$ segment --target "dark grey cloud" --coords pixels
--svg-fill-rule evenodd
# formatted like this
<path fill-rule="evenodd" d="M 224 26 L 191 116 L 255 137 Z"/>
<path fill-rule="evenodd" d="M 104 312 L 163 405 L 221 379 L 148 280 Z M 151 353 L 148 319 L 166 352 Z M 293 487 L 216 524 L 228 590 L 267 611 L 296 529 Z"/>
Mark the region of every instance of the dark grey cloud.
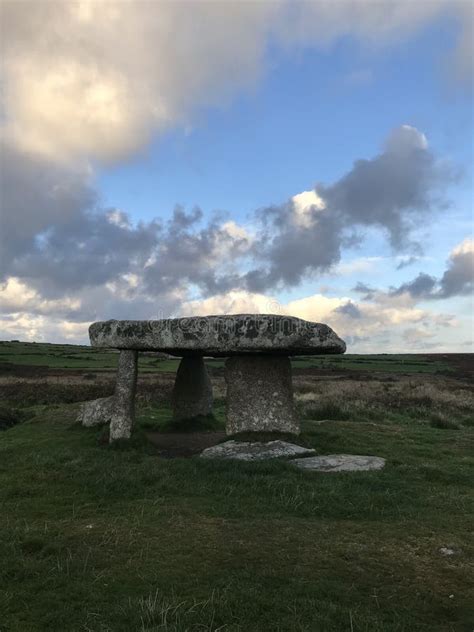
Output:
<path fill-rule="evenodd" d="M 410 266 L 417 262 L 420 258 L 416 256 L 410 256 L 410 257 L 402 259 L 398 265 L 396 267 L 397 270 L 400 270 Z"/>
<path fill-rule="evenodd" d="M 392 287 L 388 292 L 388 296 L 398 296 L 407 294 L 414 299 L 444 299 L 452 297 L 469 295 L 474 292 L 474 245 L 471 240 L 467 239 L 452 251 L 443 274 L 439 279 L 420 271 L 417 277 L 396 287 Z M 352 290 L 361 293 L 367 293 L 367 296 L 373 297 L 377 292 L 384 293 L 379 290 L 375 290 L 359 282 Z"/>
<path fill-rule="evenodd" d="M 40 288 L 43 293 L 50 296 L 87 287 L 94 287 L 111 281 L 124 274 L 129 274 L 141 269 L 154 246 L 158 230 L 154 224 L 141 224 L 136 227 L 118 226 L 109 220 L 109 216 L 84 209 L 79 221 L 74 221 L 66 225 L 54 226 L 38 239 L 30 252 L 20 257 L 15 257 L 10 267 L 11 274 L 26 280 L 35 287 Z"/>
<path fill-rule="evenodd" d="M 33 251 L 41 235 L 55 226 L 60 227 L 76 221 L 86 209 L 93 209 L 97 202 L 96 192 L 88 185 L 86 177 L 60 167 L 42 158 L 36 158 L 17 149 L 3 140 L 0 145 L 0 273 L 6 276 L 13 261 Z"/>
<path fill-rule="evenodd" d="M 332 213 L 338 213 L 343 224 L 379 227 L 387 231 L 392 247 L 398 251 L 420 247 L 411 241 L 410 234 L 414 221 L 441 204 L 439 195 L 440 187 L 449 182 L 454 176 L 453 170 L 446 165 L 438 165 L 432 153 L 427 147 L 426 138 L 417 130 L 409 126 L 403 126 L 394 130 L 387 139 L 383 152 L 371 160 L 357 160 L 354 164 L 352 170 L 331 186 L 320 185 L 316 187 L 317 192 L 325 201 Z"/>
<path fill-rule="evenodd" d="M 74 172 L 38 157 L 22 152 L 3 141 L 0 147 L 1 164 L 0 263 L 0 283 L 10 277 L 17 277 L 40 292 L 43 297 L 51 299 L 78 292 L 85 301 L 84 289 L 91 290 L 114 282 L 124 298 L 136 298 L 139 292 L 161 298 L 168 306 L 171 295 L 184 286 L 194 285 L 205 294 L 218 293 L 239 282 L 239 276 L 232 271 L 232 260 L 242 256 L 249 245 L 246 237 L 228 230 L 222 216 L 216 216 L 205 222 L 199 207 L 188 212 L 177 206 L 168 222 L 155 220 L 133 224 L 128 215 L 120 210 L 101 206 L 100 198 L 88 180 L 87 173 Z M 124 284 L 122 277 L 133 275 L 138 277 L 139 289 Z M 106 291 L 101 299 L 104 305 L 109 298 Z"/>
<path fill-rule="evenodd" d="M 354 288 L 353 287 L 351 291 L 366 295 L 362 297 L 362 300 L 371 300 L 377 291 L 375 288 L 371 287 L 364 283 L 360 282 L 358 282 Z"/>
<path fill-rule="evenodd" d="M 470 248 L 467 242 L 465 246 L 455 250 L 451 255 L 448 264 L 448 266 L 439 282 L 439 297 L 443 298 L 447 298 L 458 295 L 468 295 L 474 293 L 474 249 L 471 242 Z"/>
<path fill-rule="evenodd" d="M 302 209 L 292 201 L 257 211 L 251 219 L 255 232 L 251 242 L 242 231 L 229 230 L 224 217 L 216 215 L 207 220 L 199 207 L 189 211 L 177 206 L 168 222 L 157 219 L 133 224 L 125 212 L 104 207 L 86 172 L 78 173 L 19 150 L 4 141 L 1 146 L 1 223 L 0 282 L 11 276 L 19 277 L 48 298 L 77 294 L 86 302 L 84 291 L 114 283 L 124 300 L 143 300 L 145 312 L 153 303 L 146 297 L 163 298 L 163 304 L 172 305 L 179 293 L 190 289 L 198 296 L 211 296 L 236 288 L 262 292 L 275 288 L 297 286 L 305 277 L 328 270 L 340 260 L 342 248 L 358 244 L 364 227 L 378 227 L 387 230 L 393 248 L 401 251 L 411 245 L 410 232 L 414 218 L 434 211 L 440 204 L 438 192 L 453 175 L 447 167 L 440 168 L 428 149 L 423 134 L 404 125 L 391 134 L 381 154 L 370 160 L 358 160 L 347 174 L 330 186 L 317 185 L 316 191 L 324 204 Z M 440 283 L 445 296 L 462 282 L 460 263 Z M 418 292 L 419 278 L 408 291 Z M 132 276 L 137 279 L 128 285 L 124 279 Z M 367 299 L 372 295 L 373 289 L 365 288 Z"/>
<path fill-rule="evenodd" d="M 393 249 L 398 252 L 409 251 L 421 252 L 421 246 L 412 240 L 410 233 L 421 217 L 445 206 L 442 196 L 443 187 L 456 176 L 448 164 L 438 164 L 428 147 L 425 137 L 417 130 L 409 126 L 403 126 L 394 130 L 387 139 L 382 153 L 370 160 L 357 160 L 350 171 L 331 186 L 317 185 L 315 191 L 325 204 L 324 210 L 315 206 L 306 213 L 304 222 L 295 221 L 295 208 L 292 202 L 259 211 L 258 217 L 263 227 L 254 247 L 255 259 L 263 261 L 261 265 L 250 270 L 244 279 L 248 290 L 264 291 L 276 286 L 289 286 L 299 283 L 303 277 L 313 272 L 325 271 L 340 260 L 341 248 L 361 241 L 360 230 L 371 227 L 380 228 L 386 231 Z"/>
<path fill-rule="evenodd" d="M 152 261 L 144 270 L 144 280 L 148 289 L 157 292 L 168 291 L 183 283 L 195 285 L 206 295 L 217 294 L 241 283 L 239 275 L 232 271 L 233 262 L 245 254 L 249 245 L 247 238 L 229 233 L 226 228 L 221 216 L 216 216 L 202 226 L 203 212 L 196 208 L 188 214 L 182 207 L 176 207 L 171 218 L 165 225 L 159 237 Z"/>
<path fill-rule="evenodd" d="M 437 282 L 436 278 L 424 273 L 420 273 L 417 277 L 411 281 L 401 285 L 397 288 L 393 288 L 389 293 L 390 295 L 395 296 L 407 293 L 414 298 L 429 298 L 432 294 Z"/>
<path fill-rule="evenodd" d="M 88 184 L 86 175 L 71 172 L 29 155 L 21 153 L 4 144 L 1 150 L 2 165 L 0 186 L 1 194 L 0 232 L 2 236 L 0 280 L 13 276 L 23 279 L 49 297 L 88 287 L 98 286 L 142 267 L 156 244 L 160 228 L 156 221 L 132 226 L 126 214 L 116 210 L 101 208 L 96 191 Z"/>
<path fill-rule="evenodd" d="M 252 291 L 262 292 L 279 285 L 288 286 L 298 285 L 304 276 L 314 271 L 322 271 L 327 270 L 340 260 L 343 238 L 341 234 L 338 219 L 325 210 L 313 211 L 310 223 L 303 224 L 296 222 L 294 204 L 290 202 L 279 206 L 271 207 L 258 212 L 257 217 L 261 227 L 258 237 L 253 245 L 252 253 L 255 260 L 265 262 L 262 266 L 251 269 L 243 278 L 246 288 Z"/>
<path fill-rule="evenodd" d="M 221 218 L 215 218 L 199 229 L 203 214 L 197 207 L 189 213 L 177 206 L 170 221 L 163 223 L 158 220 L 133 225 L 127 214 L 116 209 L 101 207 L 99 197 L 84 173 L 71 172 L 54 164 L 20 151 L 3 142 L 1 148 L 1 200 L 0 233 L 2 240 L 0 250 L 1 261 L 0 281 L 12 276 L 23 279 L 49 297 L 89 287 L 100 286 L 125 274 L 141 274 L 149 291 L 164 292 L 174 289 L 183 283 L 193 283 L 209 292 L 215 292 L 229 284 L 231 277 L 227 266 L 216 260 L 216 251 L 220 249 L 224 259 L 230 260 L 245 247 L 246 239 L 228 234 L 223 226 Z M 221 273 L 227 275 L 223 286 L 220 277 Z"/>
<path fill-rule="evenodd" d="M 362 314 L 359 308 L 351 301 L 347 301 L 346 303 L 338 307 L 333 311 L 350 317 L 356 319 L 362 318 Z"/>

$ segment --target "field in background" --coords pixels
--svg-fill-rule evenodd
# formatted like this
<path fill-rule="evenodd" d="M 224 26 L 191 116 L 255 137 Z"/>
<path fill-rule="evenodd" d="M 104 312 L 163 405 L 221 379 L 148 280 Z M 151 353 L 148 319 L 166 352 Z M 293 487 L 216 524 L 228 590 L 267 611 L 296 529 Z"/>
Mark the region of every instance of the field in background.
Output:
<path fill-rule="evenodd" d="M 46 343 L 0 342 L 0 374 L 5 373 L 10 365 L 54 369 L 76 369 L 94 371 L 110 371 L 117 367 L 118 351 L 94 349 L 88 346 L 50 344 Z M 297 357 L 292 360 L 295 369 L 310 368 L 333 370 L 343 369 L 413 373 L 445 373 L 453 370 L 452 361 L 449 355 L 386 354 L 370 355 L 344 354 L 331 356 L 315 356 Z M 139 356 L 139 367 L 141 372 L 176 371 L 180 359 L 160 358 L 160 354 L 142 353 Z M 207 359 L 209 366 L 218 368 L 223 366 L 224 361 L 220 359 Z M 458 356 L 463 354 L 452 354 Z"/>
<path fill-rule="evenodd" d="M 388 459 L 383 472 L 325 474 L 296 471 L 289 463 L 216 463 L 190 457 L 206 439 L 223 430 L 225 403 L 223 361 L 208 361 L 215 394 L 214 418 L 200 420 L 200 435 L 172 425 L 169 404 L 177 361 L 142 355 L 137 396 L 137 429 L 130 444 L 108 447 L 105 429 L 83 429 L 74 422 L 80 401 L 113 393 L 117 354 L 68 345 L 0 343 L 0 452 L 0 632 L 434 632 L 471 632 L 473 628 L 472 583 L 474 548 L 472 544 L 474 451 L 472 355 L 343 356 L 294 359 L 295 398 L 304 431 L 298 441 L 322 453 L 374 454 Z"/>

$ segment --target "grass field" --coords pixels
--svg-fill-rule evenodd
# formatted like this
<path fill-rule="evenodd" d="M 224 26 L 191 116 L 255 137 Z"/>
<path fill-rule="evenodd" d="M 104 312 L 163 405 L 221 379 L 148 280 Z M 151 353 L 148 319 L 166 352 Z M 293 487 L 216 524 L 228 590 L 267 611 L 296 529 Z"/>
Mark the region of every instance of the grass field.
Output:
<path fill-rule="evenodd" d="M 117 365 L 118 353 L 112 350 L 93 349 L 87 346 L 61 345 L 42 343 L 0 342 L 0 365 L 5 364 L 62 369 L 77 369 L 95 371 L 101 371 L 115 369 Z M 305 368 L 367 370 L 412 373 L 440 373 L 452 371 L 449 363 L 442 359 L 432 359 L 428 362 L 424 356 L 409 354 L 398 354 L 362 355 L 347 354 L 340 356 L 310 356 L 293 358 L 294 368 Z M 139 367 L 141 372 L 176 371 L 180 359 L 164 359 L 151 355 L 139 354 Z M 225 365 L 222 359 L 207 359 L 209 365 L 217 368 Z"/>
<path fill-rule="evenodd" d="M 104 440 L 104 429 L 83 429 L 74 422 L 79 400 L 111 388 L 114 379 L 101 377 L 111 354 L 94 354 L 89 348 L 60 347 L 70 358 L 51 355 L 49 347 L 12 343 L 24 354 L 48 364 L 17 362 L 11 344 L 0 345 L 9 365 L 0 382 L 3 415 L 11 415 L 12 426 L 0 434 L 0 632 L 202 632 L 352 632 L 473 631 L 473 419 L 474 390 L 471 383 L 442 358 L 374 356 L 369 358 L 352 356 L 330 374 L 296 360 L 295 395 L 303 426 L 301 441 L 321 453 L 373 454 L 387 458 L 387 467 L 380 472 L 327 474 L 300 472 L 289 463 L 218 463 L 195 458 L 166 458 L 149 436 L 169 432 L 170 412 L 168 402 L 173 376 L 164 370 L 142 376 L 138 393 L 137 429 L 131 442 L 110 448 Z M 224 392 L 222 375 L 212 373 L 216 399 L 214 429 L 224 426 Z M 51 357 L 61 361 L 84 361 L 83 373 L 71 376 L 69 367 L 61 374 Z M 23 377 L 22 369 L 50 365 L 50 372 Z M 405 370 L 405 359 L 411 361 L 419 370 Z M 353 371 L 351 364 L 364 365 L 364 372 Z M 98 376 L 84 379 L 92 369 Z M 87 363 L 101 355 L 95 366 Z"/>

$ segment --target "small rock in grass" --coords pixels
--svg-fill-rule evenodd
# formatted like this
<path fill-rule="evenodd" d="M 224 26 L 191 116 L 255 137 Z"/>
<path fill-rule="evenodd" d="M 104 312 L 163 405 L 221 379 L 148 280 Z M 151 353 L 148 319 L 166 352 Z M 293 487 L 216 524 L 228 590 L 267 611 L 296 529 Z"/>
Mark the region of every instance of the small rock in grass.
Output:
<path fill-rule="evenodd" d="M 454 555 L 455 553 L 455 551 L 453 549 L 445 547 L 441 547 L 439 550 L 439 551 L 442 555 L 449 556 Z"/>
<path fill-rule="evenodd" d="M 225 442 L 211 447 L 204 450 L 200 456 L 205 458 L 228 459 L 234 459 L 248 461 L 253 461 L 277 458 L 310 455 L 316 454 L 314 450 L 280 440 L 276 440 L 267 442 L 241 442 L 230 440 Z"/>
<path fill-rule="evenodd" d="M 439 549 L 439 553 L 445 556 L 461 555 L 462 551 L 460 549 L 448 547 L 442 547 Z"/>
<path fill-rule="evenodd" d="M 379 470 L 383 468 L 386 462 L 384 458 L 373 456 L 350 455 L 344 454 L 332 454 L 334 455 L 318 456 L 307 458 L 301 458 L 291 461 L 299 468 L 310 471 L 333 472 L 345 472 Z"/>

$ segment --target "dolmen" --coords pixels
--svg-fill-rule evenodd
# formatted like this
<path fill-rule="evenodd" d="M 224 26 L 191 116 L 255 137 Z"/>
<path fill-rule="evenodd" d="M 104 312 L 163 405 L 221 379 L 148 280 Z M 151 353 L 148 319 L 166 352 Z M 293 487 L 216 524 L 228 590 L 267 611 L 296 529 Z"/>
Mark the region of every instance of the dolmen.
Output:
<path fill-rule="evenodd" d="M 226 412 L 226 431 L 228 435 L 246 432 L 274 432 L 300 434 L 299 422 L 294 408 L 290 356 L 299 355 L 339 354 L 345 353 L 346 345 L 329 326 L 288 316 L 265 314 L 238 314 L 232 315 L 137 321 L 129 320 L 112 320 L 93 323 L 89 329 L 91 346 L 97 348 L 119 349 L 120 353 L 115 394 L 110 397 L 84 403 L 78 418 L 86 426 L 110 422 L 110 441 L 130 437 L 134 420 L 134 405 L 137 376 L 137 356 L 139 351 L 158 351 L 182 358 L 177 373 L 172 395 L 173 419 L 188 419 L 211 413 L 213 400 L 211 383 L 204 361 L 204 357 L 225 358 L 225 379 L 227 387 Z"/>

